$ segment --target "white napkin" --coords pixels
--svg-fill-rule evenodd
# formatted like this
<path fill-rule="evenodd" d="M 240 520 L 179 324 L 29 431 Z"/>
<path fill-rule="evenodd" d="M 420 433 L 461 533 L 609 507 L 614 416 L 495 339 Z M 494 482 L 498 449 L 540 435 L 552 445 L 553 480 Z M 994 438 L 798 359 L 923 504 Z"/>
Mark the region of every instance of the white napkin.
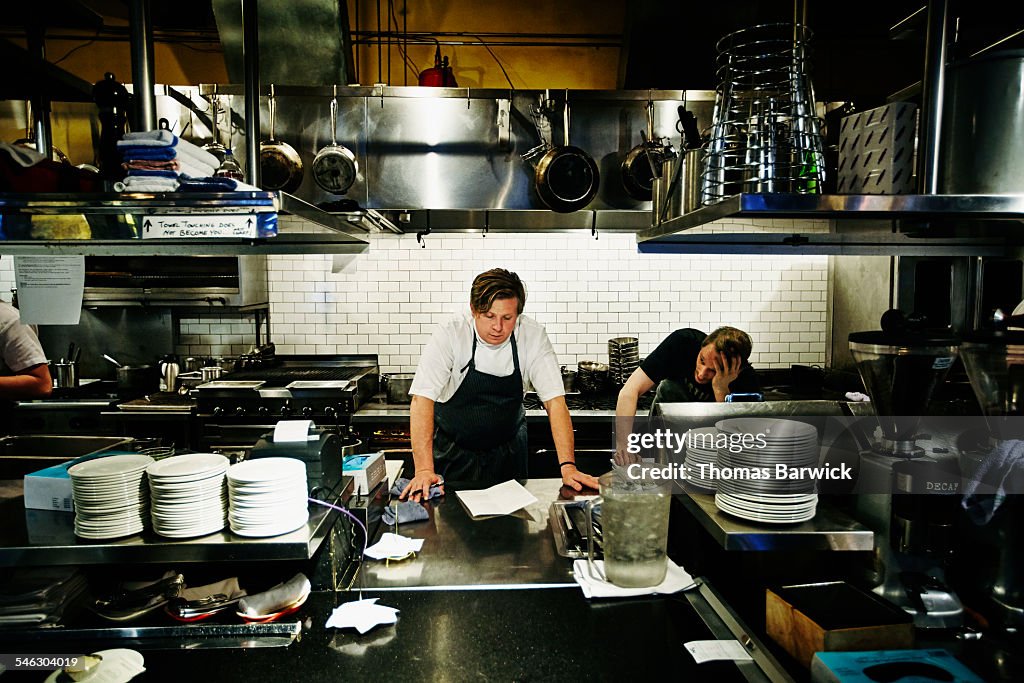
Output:
<path fill-rule="evenodd" d="M 573 562 L 573 574 L 576 581 L 581 587 L 586 598 L 633 597 L 654 594 L 670 594 L 694 587 L 696 583 L 691 575 L 668 558 L 665 579 L 657 586 L 641 588 L 622 588 L 601 580 L 596 574 L 592 577 L 588 569 L 586 559 L 578 559 Z M 595 564 L 603 573 L 604 567 L 603 560 L 596 560 Z"/>
<path fill-rule="evenodd" d="M 508 515 L 537 502 L 536 498 L 524 487 L 515 480 L 509 480 L 486 489 L 480 490 L 456 491 L 456 495 L 467 509 L 472 517 Z"/>
<path fill-rule="evenodd" d="M 365 555 L 375 560 L 388 559 L 401 559 L 412 553 L 420 551 L 425 539 L 414 539 L 388 532 L 381 534 L 381 539 L 375 544 L 366 549 Z"/>
<path fill-rule="evenodd" d="M 379 598 L 372 598 L 344 603 L 333 610 L 326 623 L 327 628 L 338 628 L 355 627 L 362 635 L 378 625 L 393 624 L 397 622 L 399 610 L 385 606 L 375 604 Z"/>
<path fill-rule="evenodd" d="M 306 598 L 312 589 L 308 578 L 300 572 L 286 582 L 279 584 L 264 592 L 245 597 L 238 603 L 239 613 L 251 617 L 257 617 L 273 614 L 294 604 Z"/>

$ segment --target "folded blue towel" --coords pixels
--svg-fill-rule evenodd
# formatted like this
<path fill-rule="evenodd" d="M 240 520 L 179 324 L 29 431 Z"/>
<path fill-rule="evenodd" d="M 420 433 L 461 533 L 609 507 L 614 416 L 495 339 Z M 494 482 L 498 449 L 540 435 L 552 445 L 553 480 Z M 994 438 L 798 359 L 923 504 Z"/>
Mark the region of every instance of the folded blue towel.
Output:
<path fill-rule="evenodd" d="M 178 144 L 178 138 L 170 130 L 164 129 L 157 130 L 127 133 L 117 144 L 119 148 L 133 146 L 159 147 L 172 146 Z"/>
<path fill-rule="evenodd" d="M 382 520 L 386 526 L 395 526 L 396 522 L 396 514 L 398 524 L 425 520 L 429 518 L 429 513 L 421 504 L 409 501 L 394 503 L 383 510 L 382 515 Z"/>
<path fill-rule="evenodd" d="M 139 160 L 169 160 L 177 158 L 177 152 L 174 147 L 167 146 L 161 147 L 145 147 L 132 146 L 128 147 L 120 147 L 118 151 L 122 154 L 122 159 L 126 161 Z"/>
<path fill-rule="evenodd" d="M 171 170 L 157 170 L 133 169 L 126 174 L 130 177 L 157 177 L 177 179 L 179 178 L 179 174 L 175 171 Z"/>
<path fill-rule="evenodd" d="M 400 496 L 402 492 L 411 481 L 412 480 L 408 478 L 403 477 L 396 480 L 390 492 L 392 496 Z M 430 494 L 427 498 L 427 500 L 433 500 L 442 496 L 439 484 L 433 484 L 430 488 Z"/>
<path fill-rule="evenodd" d="M 975 524 L 983 525 L 988 523 L 1005 500 L 1007 493 L 1007 485 L 1015 468 L 1020 468 L 1024 474 L 1024 440 L 1007 440 L 991 451 L 979 465 L 972 478 L 968 480 L 964 488 L 964 495 L 961 505 Z"/>
<path fill-rule="evenodd" d="M 238 183 L 233 179 L 225 177 L 198 177 L 184 176 L 180 178 L 179 191 L 186 192 L 214 192 L 233 191 L 237 189 Z"/>

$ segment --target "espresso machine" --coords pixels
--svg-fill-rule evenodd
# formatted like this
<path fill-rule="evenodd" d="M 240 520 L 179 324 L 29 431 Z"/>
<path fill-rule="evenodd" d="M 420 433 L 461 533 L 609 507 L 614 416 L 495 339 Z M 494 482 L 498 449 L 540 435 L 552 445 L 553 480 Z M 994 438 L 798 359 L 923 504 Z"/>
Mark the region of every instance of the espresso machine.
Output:
<path fill-rule="evenodd" d="M 977 545 L 979 555 L 989 554 L 995 561 L 988 563 L 978 563 L 973 567 L 976 584 L 984 596 L 980 609 L 985 612 L 992 624 L 1017 629 L 1024 627 L 1024 502 L 1024 481 L 1023 466 L 998 470 L 998 458 L 1024 438 L 1024 330 L 995 329 L 977 332 L 966 338 L 961 350 L 968 376 L 985 418 L 985 438 L 966 443 L 962 453 L 965 464 L 964 478 L 977 477 L 991 492 L 993 479 L 1000 481 L 1007 495 L 993 511 L 980 519 L 972 515 L 971 542 Z M 997 469 L 989 469 L 987 478 L 979 475 L 986 459 L 993 459 Z"/>
<path fill-rule="evenodd" d="M 876 532 L 876 593 L 910 613 L 920 628 L 954 628 L 962 623 L 963 608 L 958 597 L 946 584 L 945 567 L 955 548 L 955 529 L 959 514 L 959 466 L 954 456 L 944 458 L 934 453 L 948 449 L 923 448 L 919 440 L 919 424 L 937 387 L 941 384 L 957 357 L 959 341 L 946 330 L 926 330 L 922 321 L 909 320 L 896 310 L 882 315 L 881 330 L 851 333 L 848 345 L 875 411 L 875 419 L 862 422 L 878 425 L 872 437 L 861 439 L 866 445 L 860 452 L 856 488 L 856 515 Z"/>

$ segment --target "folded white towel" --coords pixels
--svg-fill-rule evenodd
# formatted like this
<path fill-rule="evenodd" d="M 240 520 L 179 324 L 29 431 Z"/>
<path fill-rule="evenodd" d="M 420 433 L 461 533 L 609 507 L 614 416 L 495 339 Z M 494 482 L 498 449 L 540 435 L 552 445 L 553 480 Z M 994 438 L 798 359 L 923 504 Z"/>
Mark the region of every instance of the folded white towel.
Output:
<path fill-rule="evenodd" d="M 185 162 L 186 160 L 190 163 L 202 167 L 209 167 L 211 172 L 198 174 L 197 177 L 207 176 L 211 175 L 219 166 L 219 162 L 215 156 L 186 140 L 180 138 L 176 147 L 178 154 L 177 158 L 179 162 Z"/>
<path fill-rule="evenodd" d="M 214 175 L 216 169 L 190 158 L 183 156 L 179 156 L 179 171 L 181 175 L 192 177 L 208 177 Z"/>
<path fill-rule="evenodd" d="M 179 183 L 176 179 L 153 177 L 142 177 L 130 176 L 123 182 L 115 183 L 114 189 L 119 192 L 173 192 L 177 191 Z"/>

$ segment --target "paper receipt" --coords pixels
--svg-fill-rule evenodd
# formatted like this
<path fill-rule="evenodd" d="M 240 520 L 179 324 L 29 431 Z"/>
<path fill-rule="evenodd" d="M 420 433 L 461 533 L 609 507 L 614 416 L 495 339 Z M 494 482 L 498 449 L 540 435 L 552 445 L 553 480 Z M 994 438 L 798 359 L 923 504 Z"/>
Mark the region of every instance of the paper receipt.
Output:
<path fill-rule="evenodd" d="M 724 660 L 739 661 L 748 661 L 752 658 L 746 649 L 736 640 L 698 640 L 684 643 L 684 646 L 698 664 L 710 661 Z"/>

